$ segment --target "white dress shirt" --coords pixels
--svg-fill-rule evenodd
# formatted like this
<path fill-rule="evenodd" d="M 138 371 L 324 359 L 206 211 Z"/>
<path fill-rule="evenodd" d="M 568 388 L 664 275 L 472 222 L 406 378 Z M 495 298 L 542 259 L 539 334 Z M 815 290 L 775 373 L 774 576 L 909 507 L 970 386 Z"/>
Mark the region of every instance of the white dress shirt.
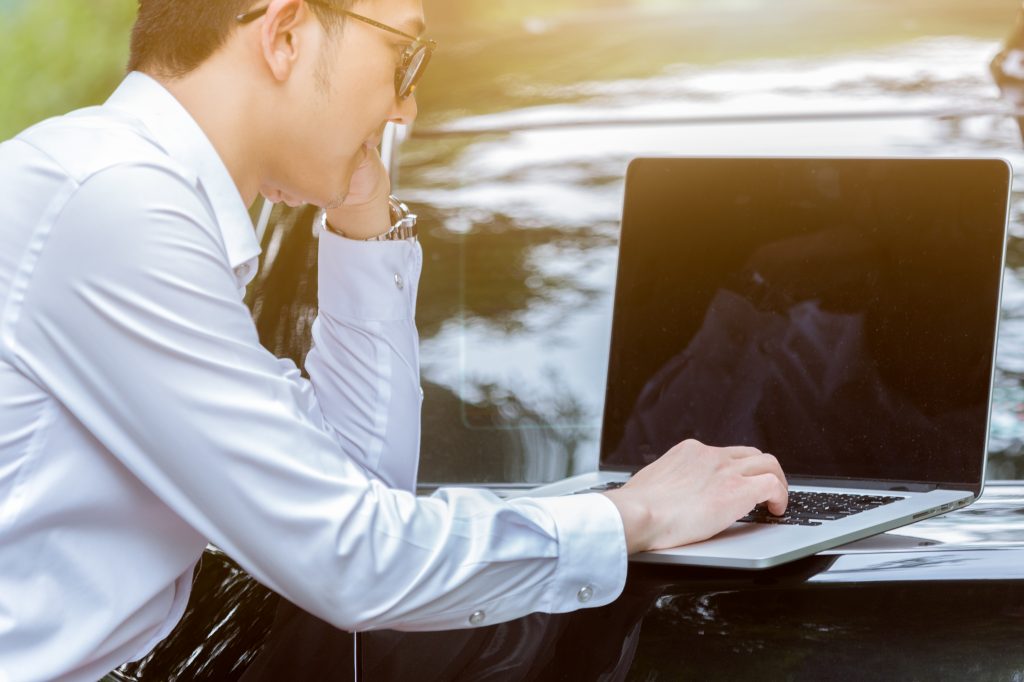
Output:
<path fill-rule="evenodd" d="M 94 680 L 119 664 L 145 654 L 174 627 L 186 605 L 194 566 L 209 541 L 223 549 L 262 583 L 341 629 L 446 629 L 488 625 L 536 611 L 559 612 L 611 602 L 626 579 L 626 553 L 621 519 L 611 502 L 601 495 L 503 502 L 486 491 L 449 489 L 427 498 L 414 497 L 421 401 L 414 310 L 422 254 L 417 242 L 358 242 L 326 234 L 319 240 L 320 309 L 306 366 L 312 381 L 262 348 L 240 292 L 255 273 L 259 249 L 245 205 L 212 144 L 178 101 L 154 80 L 134 72 L 105 104 L 41 123 L 0 146 L 0 539 L 0 680 Z"/>

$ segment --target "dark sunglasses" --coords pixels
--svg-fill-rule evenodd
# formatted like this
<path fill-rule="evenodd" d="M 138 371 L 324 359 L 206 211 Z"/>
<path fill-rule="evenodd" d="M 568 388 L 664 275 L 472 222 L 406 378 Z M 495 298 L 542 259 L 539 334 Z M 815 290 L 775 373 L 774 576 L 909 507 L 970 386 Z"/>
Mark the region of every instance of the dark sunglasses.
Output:
<path fill-rule="evenodd" d="M 314 4 L 339 13 L 391 33 L 408 39 L 412 42 L 402 51 L 395 75 L 395 88 L 397 97 L 403 100 L 412 94 L 424 72 L 436 47 L 436 42 L 411 35 L 392 27 L 348 10 L 337 8 L 327 2 L 320 0 L 305 0 L 310 4 Z M 242 24 L 247 24 L 264 15 L 268 8 L 264 7 L 237 15 L 235 19 Z"/>

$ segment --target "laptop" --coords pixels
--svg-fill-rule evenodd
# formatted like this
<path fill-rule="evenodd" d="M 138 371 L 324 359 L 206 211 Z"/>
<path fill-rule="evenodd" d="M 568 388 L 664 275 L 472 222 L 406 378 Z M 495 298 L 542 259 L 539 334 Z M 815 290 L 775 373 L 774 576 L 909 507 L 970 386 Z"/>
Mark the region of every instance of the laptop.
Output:
<path fill-rule="evenodd" d="M 752 569 L 767 568 L 970 504 L 981 494 L 984 477 L 1012 169 L 1002 159 L 808 158 L 638 158 L 629 165 L 627 175 L 598 470 L 521 493 L 536 496 L 594 492 L 617 486 L 679 442 L 691 437 L 715 446 L 751 445 L 778 457 L 790 483 L 790 509 L 780 518 L 759 507 L 712 539 L 686 546 L 636 555 L 634 561 Z"/>

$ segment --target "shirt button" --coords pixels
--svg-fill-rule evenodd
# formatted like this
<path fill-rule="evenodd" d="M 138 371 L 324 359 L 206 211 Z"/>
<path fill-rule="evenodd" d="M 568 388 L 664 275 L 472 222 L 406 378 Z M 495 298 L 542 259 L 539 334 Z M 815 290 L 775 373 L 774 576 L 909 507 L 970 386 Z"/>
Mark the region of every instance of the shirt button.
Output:
<path fill-rule="evenodd" d="M 394 280 L 396 287 L 400 290 L 404 290 L 404 281 L 400 274 L 394 274 Z"/>
<path fill-rule="evenodd" d="M 577 598 L 580 603 L 585 603 L 591 600 L 593 596 L 593 588 L 588 585 L 583 587 L 579 590 L 577 594 Z"/>
<path fill-rule="evenodd" d="M 477 610 L 472 613 L 469 618 L 469 623 L 472 625 L 478 625 L 484 621 L 485 617 L 485 613 L 481 610 Z"/>

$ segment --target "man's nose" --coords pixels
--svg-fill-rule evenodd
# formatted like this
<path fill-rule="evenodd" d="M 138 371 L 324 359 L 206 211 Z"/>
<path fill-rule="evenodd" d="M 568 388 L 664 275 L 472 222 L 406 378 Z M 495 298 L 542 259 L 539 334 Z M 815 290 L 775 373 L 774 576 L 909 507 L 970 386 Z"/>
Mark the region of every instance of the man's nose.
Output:
<path fill-rule="evenodd" d="M 395 106 L 389 121 L 399 124 L 406 125 L 412 124 L 418 113 L 418 106 L 414 93 L 403 99 L 396 98 Z"/>

